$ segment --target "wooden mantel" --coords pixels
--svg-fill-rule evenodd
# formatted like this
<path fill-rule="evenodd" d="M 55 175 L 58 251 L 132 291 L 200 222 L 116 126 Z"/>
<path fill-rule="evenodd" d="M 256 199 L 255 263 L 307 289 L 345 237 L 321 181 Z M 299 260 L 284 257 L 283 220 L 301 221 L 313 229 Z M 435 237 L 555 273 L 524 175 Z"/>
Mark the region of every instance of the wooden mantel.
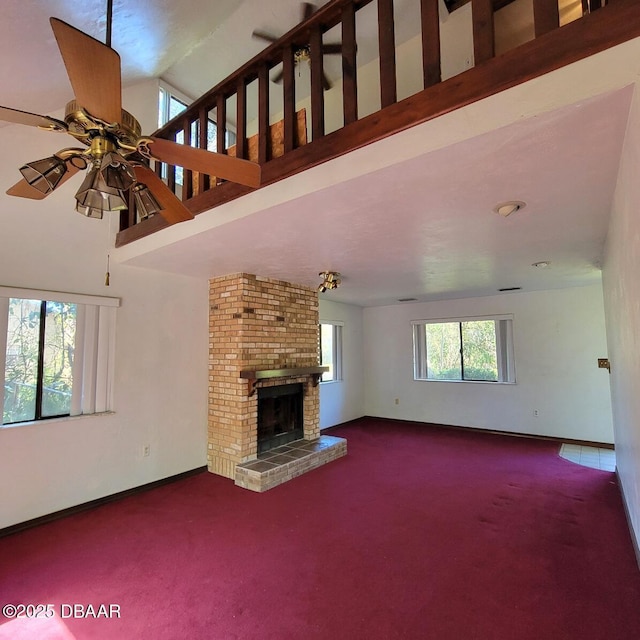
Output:
<path fill-rule="evenodd" d="M 308 375 L 313 377 L 313 383 L 316 387 L 323 373 L 329 371 L 329 366 L 317 366 L 313 367 L 304 367 L 280 369 L 258 370 L 244 370 L 240 371 L 240 377 L 248 380 L 248 396 L 252 396 L 259 380 L 274 378 L 299 377 Z"/>

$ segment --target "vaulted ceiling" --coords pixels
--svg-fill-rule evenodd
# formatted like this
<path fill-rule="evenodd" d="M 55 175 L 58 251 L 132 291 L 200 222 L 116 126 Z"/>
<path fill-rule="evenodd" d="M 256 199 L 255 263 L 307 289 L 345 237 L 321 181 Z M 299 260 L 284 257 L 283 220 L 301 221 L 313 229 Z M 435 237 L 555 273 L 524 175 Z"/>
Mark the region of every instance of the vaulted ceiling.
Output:
<path fill-rule="evenodd" d="M 126 264 L 204 277 L 244 271 L 315 286 L 319 271 L 334 269 L 343 273 L 343 286 L 325 297 L 362 305 L 389 304 L 408 297 L 424 300 L 495 294 L 502 287 L 522 287 L 523 291 L 598 283 L 599 268 L 633 88 L 639 75 L 638 43 L 632 42 L 308 171 L 116 251 L 113 258 Z M 125 84 L 157 76 L 196 97 L 258 52 L 264 46 L 250 37 L 255 28 L 282 33 L 298 21 L 300 9 L 298 2 L 250 0 L 121 2 L 115 0 L 113 45 L 122 57 Z M 6 0 L 0 25 L 0 88 L 4 105 L 43 114 L 60 110 L 72 93 L 47 20 L 52 14 L 103 40 L 105 2 L 47 2 Z M 523 200 L 528 206 L 507 218 L 497 215 L 492 208 L 504 200 Z M 16 178 L 0 176 L 4 191 Z M 532 263 L 549 261 L 547 268 L 533 268 Z"/>

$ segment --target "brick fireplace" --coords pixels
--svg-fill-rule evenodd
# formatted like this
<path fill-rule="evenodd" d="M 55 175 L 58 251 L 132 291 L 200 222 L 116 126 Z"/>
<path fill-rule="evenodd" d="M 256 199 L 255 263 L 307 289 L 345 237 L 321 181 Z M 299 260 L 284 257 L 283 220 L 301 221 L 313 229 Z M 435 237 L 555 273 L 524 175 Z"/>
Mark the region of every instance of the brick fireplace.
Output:
<path fill-rule="evenodd" d="M 234 274 L 210 280 L 209 345 L 208 467 L 211 472 L 235 480 L 237 484 L 259 492 L 346 453 L 346 441 L 321 435 L 319 426 L 318 297 L 314 289 L 249 274 Z M 301 391 L 301 424 L 302 442 L 289 443 L 258 456 L 258 399 L 260 395 L 270 397 L 279 395 L 264 390 L 298 384 Z"/>

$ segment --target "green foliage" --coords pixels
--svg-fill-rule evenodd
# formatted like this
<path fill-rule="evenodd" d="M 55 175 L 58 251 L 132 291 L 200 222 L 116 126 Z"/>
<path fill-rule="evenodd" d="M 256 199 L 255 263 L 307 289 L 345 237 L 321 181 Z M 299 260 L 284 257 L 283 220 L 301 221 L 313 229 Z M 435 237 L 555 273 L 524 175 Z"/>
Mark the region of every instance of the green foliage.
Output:
<path fill-rule="evenodd" d="M 40 326 L 42 321 L 42 302 L 37 300 L 10 299 L 5 374 L 5 397 L 3 411 L 3 424 L 32 420 L 39 414 L 43 417 L 68 414 L 70 410 L 76 319 L 76 305 L 48 301 L 44 307 L 44 347 L 41 366 L 42 407 L 36 408 L 36 391 L 38 383 Z"/>
<path fill-rule="evenodd" d="M 427 378 L 439 380 L 470 380 L 497 381 L 498 377 L 495 324 L 493 320 L 484 321 L 454 322 L 427 324 L 425 328 L 427 360 Z"/>

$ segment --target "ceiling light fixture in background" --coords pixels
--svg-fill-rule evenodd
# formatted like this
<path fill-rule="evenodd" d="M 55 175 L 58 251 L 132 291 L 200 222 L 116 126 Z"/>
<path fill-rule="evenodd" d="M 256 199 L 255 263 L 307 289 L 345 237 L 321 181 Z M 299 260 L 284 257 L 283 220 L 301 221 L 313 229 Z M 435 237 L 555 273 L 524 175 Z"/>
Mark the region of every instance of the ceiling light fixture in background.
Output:
<path fill-rule="evenodd" d="M 493 211 L 497 213 L 503 217 L 507 217 L 516 212 L 522 209 L 526 206 L 526 203 L 522 201 L 507 201 L 498 204 L 494 207 Z"/>
<path fill-rule="evenodd" d="M 549 266 L 551 262 L 547 261 L 540 261 L 532 264 L 533 267 L 543 269 Z"/>
<path fill-rule="evenodd" d="M 321 294 L 328 290 L 336 289 L 341 283 L 340 276 L 341 274 L 337 272 L 325 271 L 327 272 L 320 272 L 319 276 L 323 278 L 323 282 L 318 286 L 318 290 Z"/>

